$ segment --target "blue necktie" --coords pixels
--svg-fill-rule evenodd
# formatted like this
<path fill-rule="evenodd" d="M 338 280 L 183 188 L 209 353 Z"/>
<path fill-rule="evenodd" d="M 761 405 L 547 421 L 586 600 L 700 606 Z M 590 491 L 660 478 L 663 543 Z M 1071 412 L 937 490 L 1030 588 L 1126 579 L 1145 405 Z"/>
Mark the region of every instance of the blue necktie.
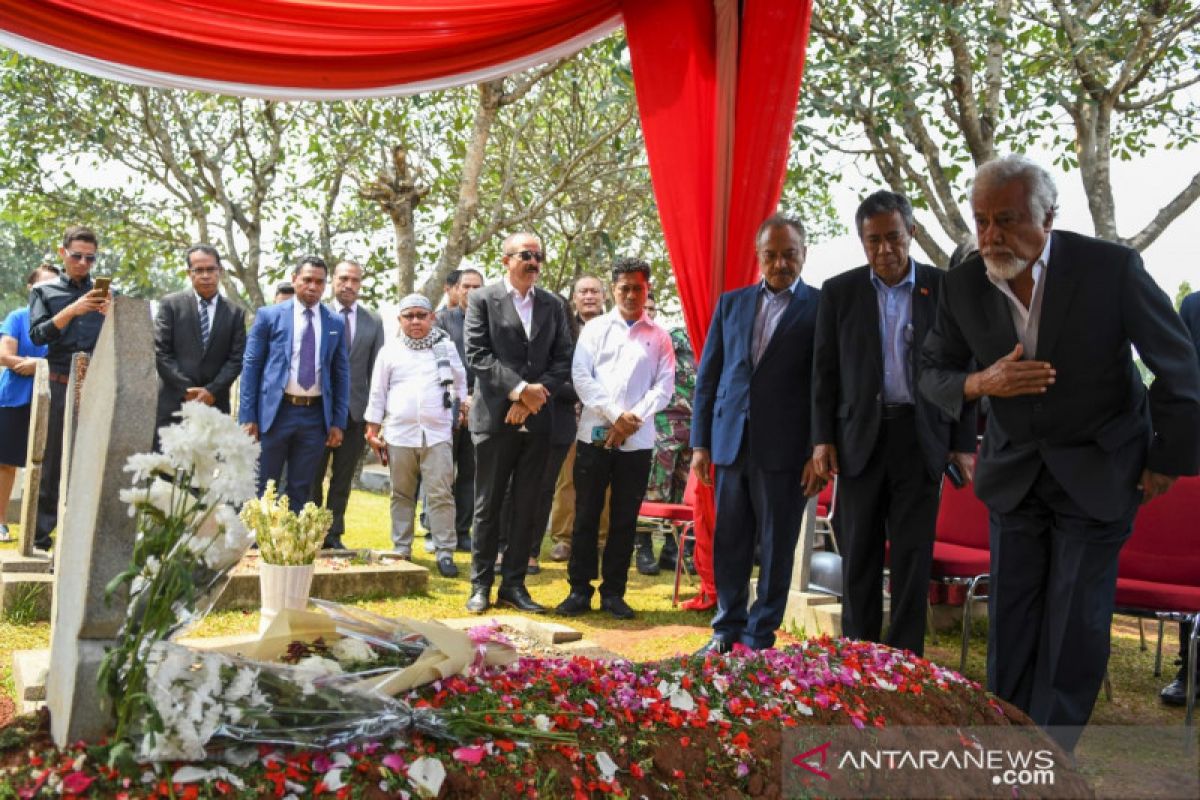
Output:
<path fill-rule="evenodd" d="M 302 336 L 300 352 L 300 362 L 298 366 L 298 383 L 305 391 L 310 389 L 316 384 L 315 343 L 315 332 L 312 319 L 313 313 L 312 308 L 306 308 L 303 312 L 306 318 L 306 325 Z"/>
<path fill-rule="evenodd" d="M 201 299 L 200 304 L 200 325 L 202 340 L 202 346 L 206 349 L 210 333 L 210 328 L 209 307 L 211 300 L 205 299 Z"/>

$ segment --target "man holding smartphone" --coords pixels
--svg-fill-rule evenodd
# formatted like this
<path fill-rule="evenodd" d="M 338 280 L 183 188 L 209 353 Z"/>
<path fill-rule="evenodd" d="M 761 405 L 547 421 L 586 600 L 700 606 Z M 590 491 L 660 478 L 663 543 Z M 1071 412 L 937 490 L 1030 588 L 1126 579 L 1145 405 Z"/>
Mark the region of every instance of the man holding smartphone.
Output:
<path fill-rule="evenodd" d="M 956 484 L 971 481 L 975 446 L 975 411 L 969 410 L 962 420 L 952 420 L 917 392 L 916 355 L 933 320 L 944 273 L 909 257 L 914 225 L 911 203 L 903 195 L 881 190 L 864 199 L 856 212 L 856 225 L 868 263 L 827 280 L 822 289 L 815 332 L 813 405 L 814 467 L 824 480 L 839 476 L 837 534 L 843 564 L 843 634 L 849 638 L 881 642 L 919 654 L 923 653 L 928 590 L 941 477 L 945 469 Z M 890 545 L 891 611 L 887 635 L 882 637 L 882 587 L 886 545 Z"/>
<path fill-rule="evenodd" d="M 110 303 L 109 277 L 93 279 L 90 273 L 98 258 L 98 236 L 90 229 L 80 225 L 66 228 L 58 254 L 64 268 L 59 278 L 35 286 L 30 292 L 30 339 L 34 344 L 47 346 L 51 397 L 50 413 L 39 494 L 35 546 L 46 551 L 52 546 L 51 532 L 56 528 L 62 458 L 64 412 L 72 358 L 76 352 L 92 353 Z"/>
<path fill-rule="evenodd" d="M 557 613 L 573 616 L 590 610 L 593 580 L 600 574 L 600 608 L 618 619 L 631 619 L 636 615 L 623 598 L 633 550 L 638 511 L 646 491 L 655 439 L 654 415 L 666 407 L 674 390 L 675 357 L 670 335 L 645 314 L 651 268 L 644 260 L 626 258 L 618 260 L 611 269 L 615 308 L 585 325 L 576 345 L 572 368 L 572 381 L 583 408 L 577 435 L 574 479 L 577 501 L 568 572 L 571 593 L 555 608 Z M 609 535 L 604 549 L 602 566 L 598 565 L 598 532 L 600 517 L 611 487 Z"/>

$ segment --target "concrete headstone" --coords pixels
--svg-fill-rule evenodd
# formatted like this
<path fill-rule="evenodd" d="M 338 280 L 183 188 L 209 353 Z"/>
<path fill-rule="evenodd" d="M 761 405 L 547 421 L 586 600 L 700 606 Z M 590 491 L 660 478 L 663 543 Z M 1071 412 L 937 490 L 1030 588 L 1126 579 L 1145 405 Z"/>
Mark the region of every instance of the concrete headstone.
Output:
<path fill-rule="evenodd" d="M 26 463 L 23 479 L 21 515 L 20 553 L 27 558 L 33 556 L 36 527 L 38 496 L 49 424 L 50 403 L 49 372 L 48 364 L 45 359 L 39 359 L 35 371 L 30 416 Z"/>
<path fill-rule="evenodd" d="M 119 491 L 129 485 L 123 466 L 130 455 L 151 450 L 157 389 L 152 325 L 147 302 L 117 295 L 102 328 L 79 404 L 75 437 L 70 463 L 69 490 L 57 537 L 51 637 L 51 665 L 47 685 L 47 701 L 51 715 L 51 734 L 60 747 L 79 740 L 94 742 L 111 732 L 112 714 L 98 693 L 97 674 L 107 646 L 111 646 L 124 617 L 125 595 L 105 600 L 105 586 L 130 564 L 136 535 L 135 521 L 119 498 Z"/>

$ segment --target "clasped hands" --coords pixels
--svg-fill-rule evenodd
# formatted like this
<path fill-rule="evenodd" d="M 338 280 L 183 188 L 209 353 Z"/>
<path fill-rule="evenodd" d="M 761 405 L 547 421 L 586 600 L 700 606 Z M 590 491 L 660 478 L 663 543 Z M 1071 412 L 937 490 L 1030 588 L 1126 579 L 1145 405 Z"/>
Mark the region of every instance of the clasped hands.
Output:
<path fill-rule="evenodd" d="M 512 402 L 505 418 L 506 424 L 521 425 L 532 415 L 539 413 L 550 397 L 550 391 L 541 384 L 527 384 L 522 390 L 518 400 Z"/>

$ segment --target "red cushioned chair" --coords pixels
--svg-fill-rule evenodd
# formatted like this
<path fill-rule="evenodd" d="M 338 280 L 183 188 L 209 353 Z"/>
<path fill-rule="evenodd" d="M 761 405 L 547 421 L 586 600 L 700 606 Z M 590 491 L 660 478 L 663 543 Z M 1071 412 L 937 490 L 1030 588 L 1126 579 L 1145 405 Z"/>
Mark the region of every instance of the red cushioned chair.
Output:
<path fill-rule="evenodd" d="M 832 522 L 836 507 L 837 492 L 836 494 L 837 480 L 836 474 L 833 480 L 827 483 L 817 496 L 817 503 L 815 521 L 815 532 L 823 537 L 829 548 L 835 553 L 839 552 Z"/>
<path fill-rule="evenodd" d="M 672 606 L 678 605 L 679 594 L 685 559 L 685 543 L 694 539 L 693 514 L 692 505 L 651 502 L 643 502 L 639 510 L 639 518 L 648 519 L 665 528 L 676 539 L 677 549 Z"/>
<path fill-rule="evenodd" d="M 1195 668 L 1200 630 L 1200 549 L 1196 541 L 1197 521 L 1200 517 L 1200 477 L 1179 478 L 1167 493 L 1142 506 L 1134 522 L 1132 535 L 1120 552 L 1116 596 L 1116 612 L 1160 620 L 1158 660 L 1161 660 L 1162 626 L 1165 621 L 1192 622 L 1192 633 L 1188 645 L 1188 663 L 1194 667 L 1188 671 L 1186 724 L 1192 724 L 1195 704 Z"/>
<path fill-rule="evenodd" d="M 960 660 L 960 672 L 965 669 L 971 624 L 971 613 L 974 602 L 988 599 L 985 592 L 990 570 L 990 554 L 988 510 L 975 494 L 973 487 L 956 488 L 944 479 L 935 531 L 931 577 L 933 581 L 950 585 L 966 585 L 966 594 L 963 606 L 962 638 Z"/>

